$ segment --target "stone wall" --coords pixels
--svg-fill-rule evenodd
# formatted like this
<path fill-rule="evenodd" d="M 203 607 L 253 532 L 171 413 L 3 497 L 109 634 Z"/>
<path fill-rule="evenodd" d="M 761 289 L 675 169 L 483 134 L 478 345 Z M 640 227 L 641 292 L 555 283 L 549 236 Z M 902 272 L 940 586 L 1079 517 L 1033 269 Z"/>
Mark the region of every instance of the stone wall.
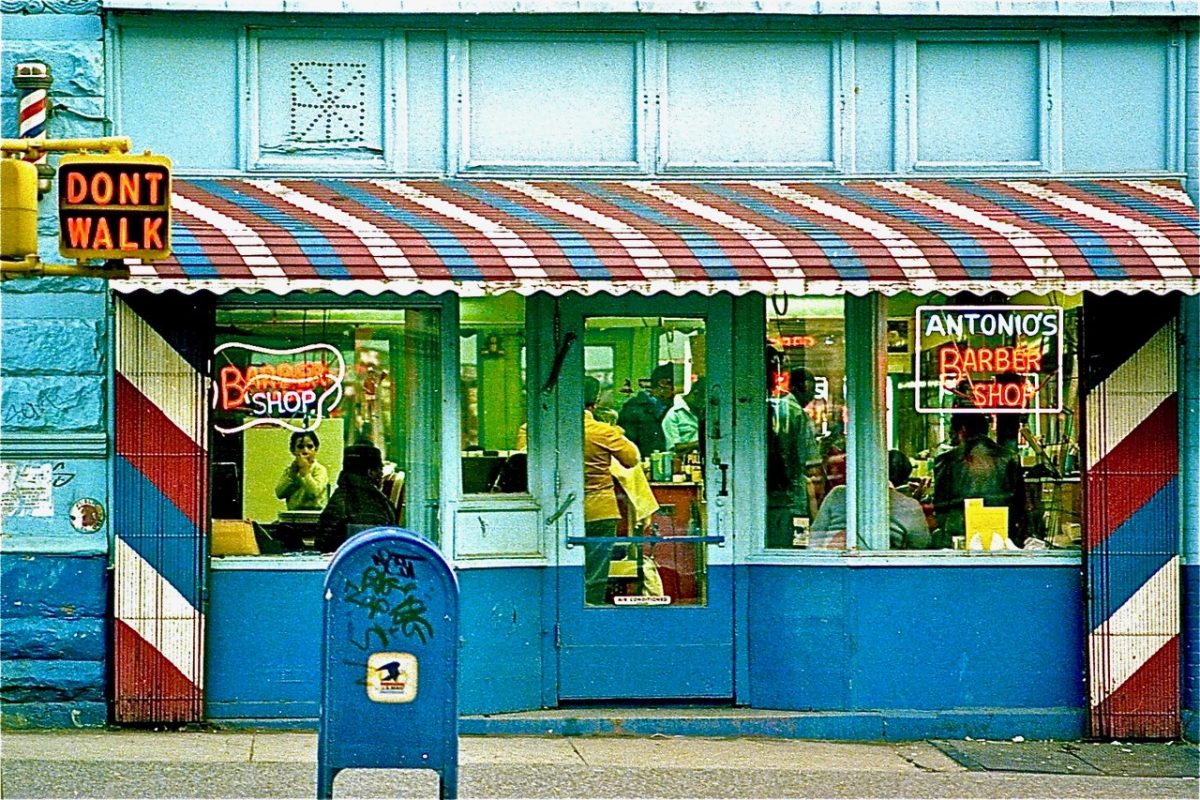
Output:
<path fill-rule="evenodd" d="M 0 500 L 0 700 L 5 728 L 101 726 L 107 722 L 109 551 L 110 349 L 109 303 L 105 281 L 85 278 L 17 278 L 0 283 Z M 16 62 L 39 59 L 52 67 L 50 135 L 53 139 L 108 135 L 104 106 L 103 35 L 98 3 L 42 0 L 3 3 L 4 44 L 0 93 L 4 110 L 0 126 L 6 139 L 17 136 L 16 91 L 11 80 Z M 54 186 L 40 204 L 40 255 L 45 262 L 58 262 Z"/>

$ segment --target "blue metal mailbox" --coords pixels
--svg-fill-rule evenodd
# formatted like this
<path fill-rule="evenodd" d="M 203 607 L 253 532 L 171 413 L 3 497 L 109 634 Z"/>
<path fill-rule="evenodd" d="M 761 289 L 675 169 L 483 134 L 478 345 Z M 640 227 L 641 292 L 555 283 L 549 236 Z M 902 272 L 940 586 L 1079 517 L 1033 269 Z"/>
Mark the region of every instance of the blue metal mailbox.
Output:
<path fill-rule="evenodd" d="M 430 542 L 408 530 L 383 526 L 353 536 L 337 551 L 328 569 L 324 585 L 321 710 L 318 749 L 317 797 L 332 798 L 334 776 L 344 768 L 418 768 L 438 771 L 441 798 L 457 797 L 458 721 L 457 697 L 458 585 L 449 563 Z"/>

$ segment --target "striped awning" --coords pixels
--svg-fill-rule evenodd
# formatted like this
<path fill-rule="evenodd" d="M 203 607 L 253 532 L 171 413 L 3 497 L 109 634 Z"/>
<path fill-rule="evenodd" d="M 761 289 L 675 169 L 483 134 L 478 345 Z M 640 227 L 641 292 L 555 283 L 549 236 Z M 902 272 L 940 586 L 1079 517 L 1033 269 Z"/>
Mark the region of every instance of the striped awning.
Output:
<path fill-rule="evenodd" d="M 171 260 L 133 265 L 131 279 L 112 282 L 116 290 L 255 291 L 331 290 L 336 292 L 519 293 L 784 292 L 802 294 L 929 292 L 1200 292 L 1200 219 L 1177 180 L 856 180 L 828 182 L 761 180 L 715 181 L 302 179 L 177 179 L 174 184 Z"/>

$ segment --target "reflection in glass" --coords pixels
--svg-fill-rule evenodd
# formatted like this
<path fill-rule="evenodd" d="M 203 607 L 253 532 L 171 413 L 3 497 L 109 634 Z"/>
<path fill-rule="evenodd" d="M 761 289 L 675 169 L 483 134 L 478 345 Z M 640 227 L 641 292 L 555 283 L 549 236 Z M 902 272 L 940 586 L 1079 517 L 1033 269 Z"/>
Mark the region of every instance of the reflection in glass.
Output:
<path fill-rule="evenodd" d="M 846 547 L 845 483 L 846 477 L 845 328 L 843 304 L 839 298 L 778 297 L 768 302 L 765 375 L 767 464 L 766 469 L 767 506 L 766 547 L 778 549 L 840 549 Z"/>
<path fill-rule="evenodd" d="M 706 545 L 699 541 L 669 541 L 674 538 L 704 536 L 708 530 L 704 455 L 706 434 L 705 329 L 704 319 L 613 317 L 587 319 L 584 341 L 584 535 L 609 541 L 585 544 L 584 594 L 586 605 L 705 605 L 707 601 Z"/>
<path fill-rule="evenodd" d="M 888 299 L 889 330 L 913 331 L 904 348 L 889 346 L 887 440 L 890 447 L 908 457 L 912 466 L 911 476 L 895 490 L 920 502 L 932 533 L 930 546 L 935 549 L 1032 551 L 1079 547 L 1081 505 L 1076 414 L 1078 409 L 1077 320 L 1080 298 L 1027 296 L 1014 297 L 926 296 L 901 295 Z"/>
<path fill-rule="evenodd" d="M 466 299 L 461 300 L 460 355 L 459 359 L 462 448 L 462 490 L 464 494 L 527 492 L 527 438 L 525 394 L 524 297 L 514 294 Z"/>
<path fill-rule="evenodd" d="M 417 310 L 265 308 L 218 309 L 214 362 L 210 484 L 214 556 L 286 552 L 313 549 L 320 518 L 342 477 L 344 451 L 355 444 L 375 447 L 382 460 L 380 491 L 402 524 L 437 539 L 430 503 L 438 497 L 438 424 L 438 318 L 435 311 Z"/>

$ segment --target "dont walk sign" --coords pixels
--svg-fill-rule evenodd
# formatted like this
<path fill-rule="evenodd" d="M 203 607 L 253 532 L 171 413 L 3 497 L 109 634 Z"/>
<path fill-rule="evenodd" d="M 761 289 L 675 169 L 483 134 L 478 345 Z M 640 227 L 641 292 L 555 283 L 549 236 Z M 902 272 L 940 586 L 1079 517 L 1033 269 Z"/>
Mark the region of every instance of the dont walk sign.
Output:
<path fill-rule="evenodd" d="M 154 261 L 171 255 L 170 227 L 171 205 L 171 161 L 163 156 L 147 154 L 143 155 L 64 155 L 60 163 L 58 177 L 60 252 L 63 257 L 77 259 L 114 259 L 135 258 Z"/>

